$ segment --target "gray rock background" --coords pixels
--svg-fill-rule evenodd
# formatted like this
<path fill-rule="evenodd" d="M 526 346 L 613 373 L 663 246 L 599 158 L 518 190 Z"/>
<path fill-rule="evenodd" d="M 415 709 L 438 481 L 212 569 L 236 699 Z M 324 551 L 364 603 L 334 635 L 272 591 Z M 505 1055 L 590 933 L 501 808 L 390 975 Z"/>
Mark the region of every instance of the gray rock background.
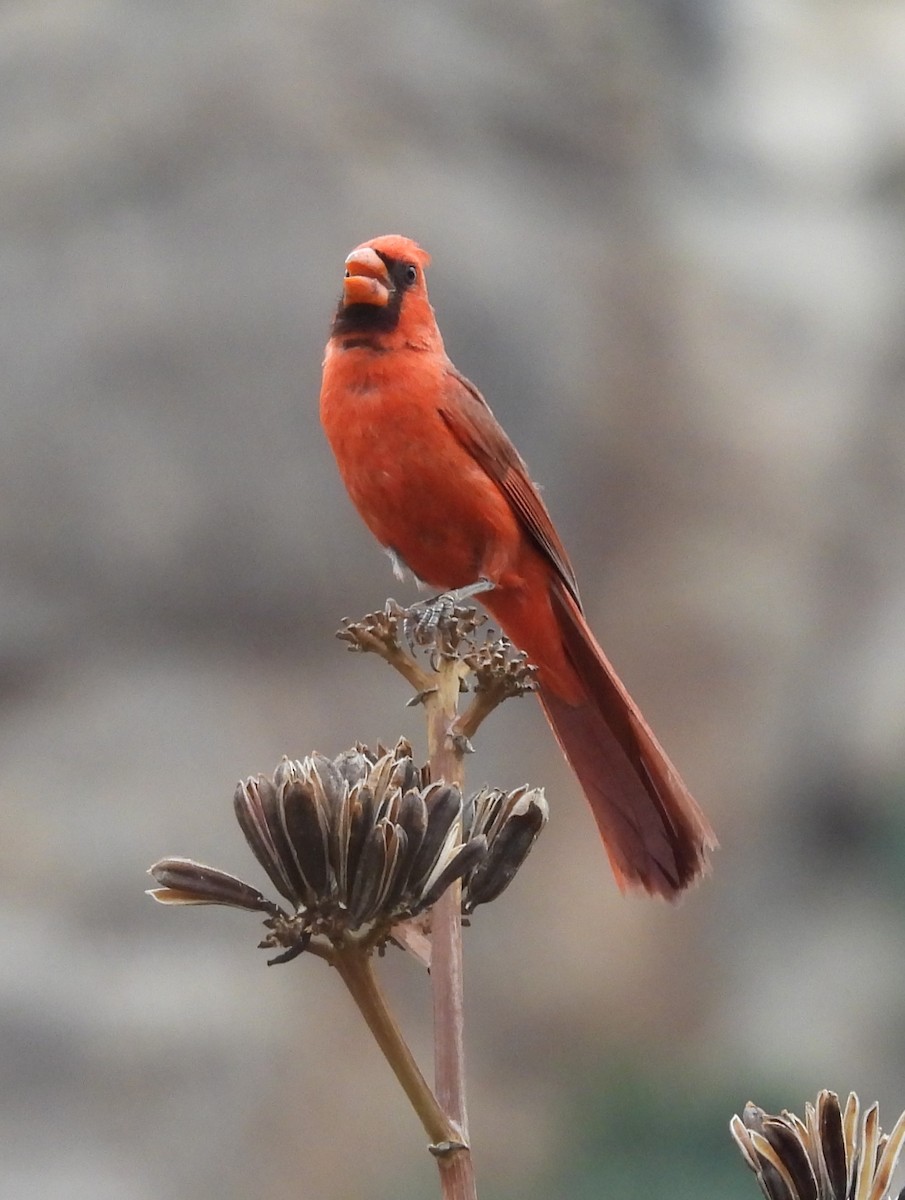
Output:
<path fill-rule="evenodd" d="M 879 1100 L 887 1129 L 905 1105 L 905 813 L 903 809 L 905 422 L 905 8 L 889 0 L 639 0 L 635 3 L 314 2 L 9 0 L 0 7 L 0 800 L 0 1196 L 48 1200 L 431 1195 L 436 1187 L 420 1130 L 330 972 L 314 960 L 265 971 L 253 920 L 231 911 L 161 911 L 142 895 L 147 864 L 167 853 L 188 854 L 259 880 L 230 813 L 234 780 L 306 751 L 421 734 L 401 684 L 377 663 L 346 656 L 331 636 L 340 619 L 404 594 L 346 500 L 316 420 L 320 357 L 347 250 L 377 232 L 408 232 L 434 253 L 431 292 L 451 356 L 480 385 L 531 465 L 573 555 L 593 625 L 719 831 L 713 878 L 676 909 L 617 896 L 585 808 L 534 703 L 512 704 L 482 733 L 471 780 L 546 785 L 555 819 L 511 893 L 476 920 L 467 942 L 471 1111 L 482 1196 L 754 1194 L 724 1126 L 747 1099 L 799 1110 L 821 1085 Z M 382 972 L 422 1055 L 430 1050 L 423 980 L 401 955 Z"/>

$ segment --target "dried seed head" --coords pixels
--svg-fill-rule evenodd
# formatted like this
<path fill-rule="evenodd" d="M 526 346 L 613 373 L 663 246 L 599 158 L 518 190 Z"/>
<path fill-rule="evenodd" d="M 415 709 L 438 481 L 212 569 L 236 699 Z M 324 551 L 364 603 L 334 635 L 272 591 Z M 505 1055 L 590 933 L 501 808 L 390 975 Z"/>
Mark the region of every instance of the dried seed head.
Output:
<path fill-rule="evenodd" d="M 475 691 L 500 690 L 502 698 L 521 695 L 537 689 L 537 667 L 530 663 L 526 654 L 516 649 L 506 637 L 502 636 L 493 639 L 489 638 L 480 643 L 476 643 L 471 653 L 465 656 L 465 660 L 475 675 Z"/>
<path fill-rule="evenodd" d="M 478 613 L 474 607 L 459 605 L 439 596 L 429 608 L 419 605 L 404 609 L 392 600 L 388 600 L 384 610 L 368 614 L 360 621 L 345 619 L 336 637 L 349 644 L 349 648 L 356 651 L 379 653 L 399 649 L 405 644 L 413 653 L 418 648 L 426 649 L 431 656 L 439 658 L 457 656 L 461 648 L 470 651 L 475 647 L 475 632 L 487 621 L 486 614 Z"/>
<path fill-rule="evenodd" d="M 787 1111 L 772 1117 L 752 1103 L 747 1104 L 741 1117 L 734 1116 L 729 1126 L 748 1167 L 755 1172 L 765 1200 L 844 1200 L 852 1195 L 860 1200 L 885 1200 L 905 1139 L 905 1112 L 900 1116 L 889 1136 L 880 1131 L 876 1103 L 862 1114 L 857 1094 L 850 1093 L 843 1112 L 837 1094 L 824 1090 L 817 1097 L 816 1105 L 806 1104 L 804 1121 Z"/>
<path fill-rule="evenodd" d="M 395 923 L 425 912 L 457 879 L 463 879 L 463 912 L 497 897 L 513 878 L 548 816 L 543 793 L 522 788 L 510 793 L 483 789 L 464 804 L 458 787 L 427 780 L 428 771 L 413 764 L 410 745 L 402 739 L 392 749 L 357 746 L 332 759 L 316 753 L 302 760 L 282 759 L 271 777 L 254 776 L 238 784 L 234 799 L 237 820 L 257 860 L 292 910 L 287 913 L 237 878 L 186 859 L 165 859 L 150 869 L 160 887 L 150 893 L 163 904 L 226 904 L 267 913 L 269 934 L 263 945 L 284 947 L 289 955 L 311 944 L 340 946 L 349 937 L 379 945 L 387 940 Z"/>

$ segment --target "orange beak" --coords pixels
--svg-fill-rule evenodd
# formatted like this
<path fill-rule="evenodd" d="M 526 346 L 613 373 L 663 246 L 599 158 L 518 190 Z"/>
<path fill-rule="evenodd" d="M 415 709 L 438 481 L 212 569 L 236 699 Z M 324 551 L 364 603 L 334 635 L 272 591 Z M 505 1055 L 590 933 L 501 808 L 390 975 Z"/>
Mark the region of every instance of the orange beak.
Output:
<path fill-rule="evenodd" d="M 343 302 L 345 306 L 356 304 L 369 304 L 381 307 L 386 306 L 389 302 L 393 287 L 386 265 L 377 253 L 370 246 L 362 246 L 353 251 L 345 261 L 346 270 L 343 291 Z"/>

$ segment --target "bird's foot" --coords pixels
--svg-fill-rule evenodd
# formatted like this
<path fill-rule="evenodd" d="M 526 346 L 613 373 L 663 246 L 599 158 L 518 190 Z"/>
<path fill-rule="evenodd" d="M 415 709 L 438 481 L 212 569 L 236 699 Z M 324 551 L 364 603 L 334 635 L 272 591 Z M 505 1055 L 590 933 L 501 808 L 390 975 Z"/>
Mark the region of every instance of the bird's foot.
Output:
<path fill-rule="evenodd" d="M 472 584 L 440 594 L 428 600 L 415 603 L 406 610 L 403 623 L 405 635 L 412 650 L 436 643 L 439 635 L 450 632 L 467 614 L 459 607 L 466 601 L 491 589 L 494 585 L 489 579 L 482 578 Z M 478 622 L 468 622 L 472 627 L 467 631 L 472 633 Z"/>

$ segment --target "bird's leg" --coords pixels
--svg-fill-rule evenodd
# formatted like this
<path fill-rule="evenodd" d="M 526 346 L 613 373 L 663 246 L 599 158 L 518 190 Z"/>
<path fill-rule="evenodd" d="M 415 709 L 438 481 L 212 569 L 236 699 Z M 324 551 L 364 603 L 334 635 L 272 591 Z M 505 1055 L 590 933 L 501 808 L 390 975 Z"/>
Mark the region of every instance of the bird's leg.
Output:
<path fill-rule="evenodd" d="M 424 645 L 432 641 L 439 627 L 454 617 L 456 608 L 464 602 L 493 588 L 495 584 L 490 580 L 483 577 L 473 583 L 438 595 L 428 600 L 416 602 L 407 609 L 403 624 L 405 634 L 410 646 L 414 649 L 418 645 Z"/>

